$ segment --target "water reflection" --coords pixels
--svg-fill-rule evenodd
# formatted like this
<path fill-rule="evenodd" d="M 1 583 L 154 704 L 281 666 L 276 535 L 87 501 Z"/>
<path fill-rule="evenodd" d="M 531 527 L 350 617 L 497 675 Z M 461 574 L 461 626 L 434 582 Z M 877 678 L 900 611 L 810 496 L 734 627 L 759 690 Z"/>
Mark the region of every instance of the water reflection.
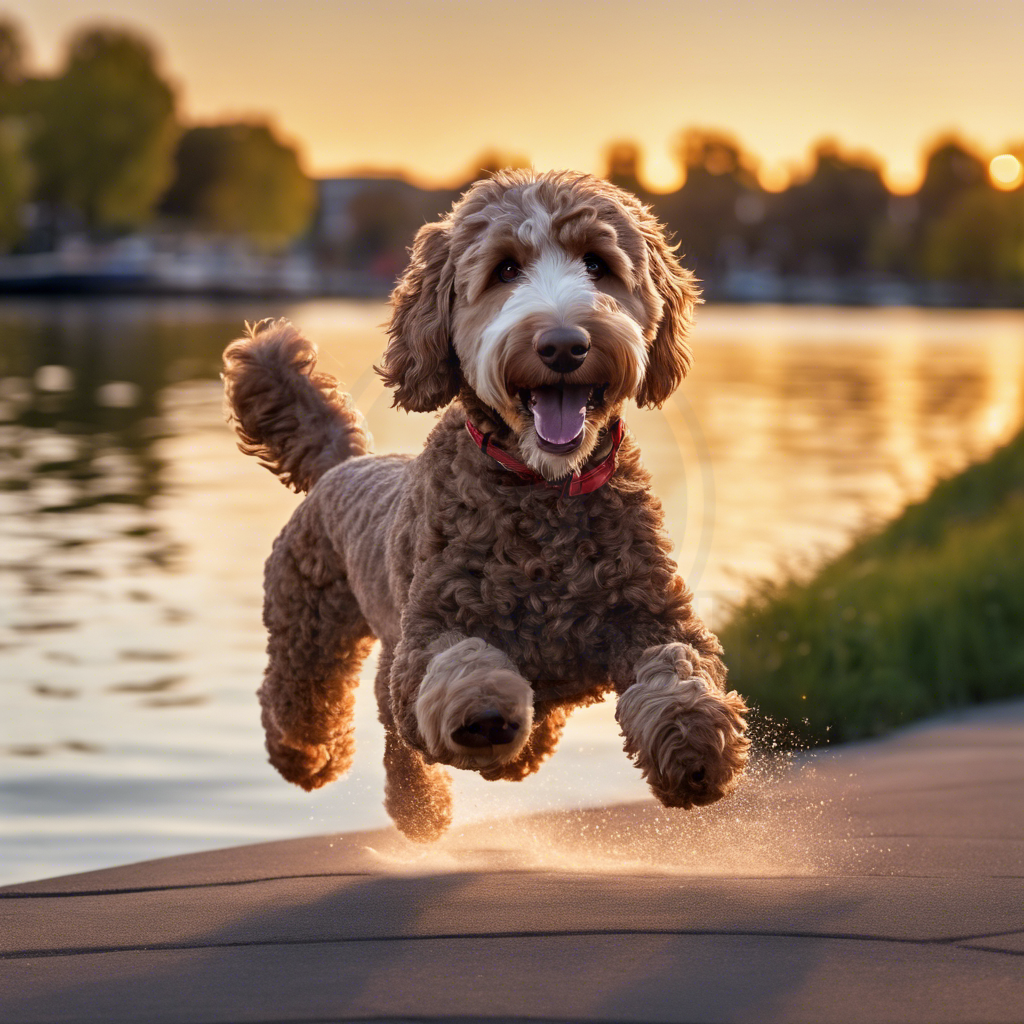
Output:
<path fill-rule="evenodd" d="M 238 323 L 231 310 L 175 308 L 173 312 L 141 303 L 60 303 L 5 305 L 0 313 L 4 344 L 0 360 L 0 620 L 0 648 L 4 656 L 3 701 L 8 711 L 0 753 L 12 758 L 42 760 L 71 772 L 77 755 L 108 753 L 114 758 L 108 771 L 119 772 L 115 743 L 96 741 L 112 718 L 103 694 L 149 709 L 196 707 L 210 698 L 195 691 L 198 679 L 166 674 L 167 663 L 180 659 L 183 640 L 173 628 L 190 620 L 191 614 L 172 601 L 160 578 L 180 572 L 186 544 L 162 523 L 155 506 L 167 493 L 166 463 L 159 446 L 173 429 L 163 408 L 167 387 L 196 375 L 215 381 L 224 340 Z M 131 639 L 150 632 L 153 649 L 133 649 Z M 34 709 L 32 703 L 66 706 L 66 713 Z M 149 742 L 146 729 L 133 726 L 125 732 Z M 118 680 L 131 662 L 136 678 Z"/>
<path fill-rule="evenodd" d="M 3 330 L 6 343 L 0 371 L 0 513 L 4 522 L 0 585 L 9 617 L 4 630 L 18 654 L 7 687 L 26 681 L 30 693 L 43 698 L 70 701 L 89 695 L 90 687 L 63 683 L 63 677 L 82 677 L 82 631 L 112 602 L 130 605 L 146 592 L 115 593 L 109 585 L 116 580 L 172 571 L 181 548 L 149 514 L 152 501 L 163 489 L 163 464 L 154 447 L 163 430 L 159 411 L 160 391 L 166 385 L 172 362 L 146 329 L 145 317 L 134 316 L 135 332 L 124 331 L 124 316 L 112 316 L 108 306 L 55 306 L 5 310 Z M 99 746 L 76 739 L 46 744 L 14 744 L 6 749 L 17 756 L 37 756 L 54 751 L 94 752 Z M 131 630 L 133 617 L 122 609 L 113 613 Z M 29 677 L 19 679 L 18 665 Z"/>
<path fill-rule="evenodd" d="M 254 691 L 263 667 L 260 570 L 273 537 L 298 500 L 239 454 L 222 422 L 219 355 L 246 317 L 288 312 L 322 344 L 322 365 L 352 389 L 381 451 L 418 451 L 435 417 L 397 413 L 370 368 L 381 352 L 384 306 L 332 301 L 279 309 L 138 300 L 0 305 L 0 541 L 0 776 L 2 876 L 24 878 L 207 846 L 383 823 L 380 734 L 369 693 L 375 658 L 366 666 L 356 715 L 360 748 L 353 776 L 317 794 L 304 794 L 280 781 L 264 763 Z M 708 308 L 701 313 L 694 372 L 678 398 L 661 411 L 630 412 L 702 614 L 715 618 L 753 576 L 809 565 L 871 519 L 887 516 L 923 493 L 936 477 L 986 453 L 1020 424 L 1024 377 L 1024 317 L 1018 314 Z M 575 716 L 559 754 L 544 771 L 524 784 L 489 784 L 459 775 L 459 813 L 494 813 L 642 797 L 646 791 L 622 756 L 610 707 L 595 707 Z"/>

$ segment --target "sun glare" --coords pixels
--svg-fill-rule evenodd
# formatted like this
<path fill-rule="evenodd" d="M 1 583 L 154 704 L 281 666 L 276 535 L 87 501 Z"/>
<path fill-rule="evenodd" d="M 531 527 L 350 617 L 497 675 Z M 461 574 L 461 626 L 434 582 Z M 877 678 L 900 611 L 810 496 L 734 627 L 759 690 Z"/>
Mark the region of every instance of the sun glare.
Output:
<path fill-rule="evenodd" d="M 769 192 L 781 192 L 791 183 L 792 175 L 785 167 L 776 164 L 772 165 L 763 165 L 758 171 L 758 179 L 763 189 Z"/>
<path fill-rule="evenodd" d="M 997 188 L 1008 191 L 1016 188 L 1024 182 L 1024 167 L 1019 159 L 1011 154 L 1000 154 L 993 158 L 989 165 L 989 172 L 992 182 Z"/>
<path fill-rule="evenodd" d="M 653 148 L 646 154 L 643 177 L 650 189 L 657 193 L 667 193 L 675 191 L 681 186 L 683 177 L 677 159 L 669 153 Z"/>

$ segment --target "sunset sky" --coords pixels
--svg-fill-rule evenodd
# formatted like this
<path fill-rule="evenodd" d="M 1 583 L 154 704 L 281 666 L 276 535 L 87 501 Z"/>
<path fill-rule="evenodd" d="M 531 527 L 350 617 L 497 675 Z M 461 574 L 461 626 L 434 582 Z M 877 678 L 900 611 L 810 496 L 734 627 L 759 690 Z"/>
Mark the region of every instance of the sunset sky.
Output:
<path fill-rule="evenodd" d="M 834 136 L 851 150 L 868 150 L 885 159 L 889 184 L 906 190 L 918 181 L 921 147 L 940 133 L 955 129 L 990 156 L 1024 139 L 1024 4 L 1023 0 L 813 2 L 809 0 L 688 2 L 413 0 L 287 0 L 17 0 L 2 7 L 22 25 L 34 69 L 53 70 L 72 29 L 99 20 L 131 26 L 158 42 L 165 70 L 178 84 L 185 118 L 196 120 L 259 115 L 271 117 L 302 149 L 309 171 L 323 175 L 370 167 L 405 170 L 422 182 L 448 182 L 466 177 L 476 156 L 489 147 L 526 157 L 537 166 L 601 170 L 605 145 L 614 138 L 634 138 L 646 151 L 646 177 L 654 187 L 671 188 L 678 180 L 671 142 L 685 126 L 726 128 L 761 160 L 767 173 L 804 162 L 814 140 Z"/>

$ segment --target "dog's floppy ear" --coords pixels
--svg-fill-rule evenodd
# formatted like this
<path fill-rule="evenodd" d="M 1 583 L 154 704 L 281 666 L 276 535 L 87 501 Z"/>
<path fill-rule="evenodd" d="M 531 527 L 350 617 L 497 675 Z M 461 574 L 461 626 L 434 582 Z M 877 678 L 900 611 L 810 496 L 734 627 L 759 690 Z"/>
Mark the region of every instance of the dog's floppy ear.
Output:
<path fill-rule="evenodd" d="M 454 274 L 449 261 L 450 224 L 446 221 L 424 224 L 415 237 L 408 267 L 391 294 L 392 313 L 388 327 L 389 340 L 381 366 L 376 368 L 387 385 L 394 389 L 394 404 L 408 411 L 433 411 L 446 405 L 457 396 L 459 385 L 458 362 L 452 345 L 451 332 Z"/>
<path fill-rule="evenodd" d="M 672 247 L 666 240 L 664 229 L 653 215 L 648 214 L 643 220 L 642 227 L 647 249 L 650 282 L 663 304 L 661 318 L 649 347 L 647 368 L 635 399 L 639 406 L 660 407 L 677 388 L 690 368 L 692 359 L 688 338 L 693 321 L 694 308 L 699 299 L 700 292 L 693 274 L 679 264 Z"/>

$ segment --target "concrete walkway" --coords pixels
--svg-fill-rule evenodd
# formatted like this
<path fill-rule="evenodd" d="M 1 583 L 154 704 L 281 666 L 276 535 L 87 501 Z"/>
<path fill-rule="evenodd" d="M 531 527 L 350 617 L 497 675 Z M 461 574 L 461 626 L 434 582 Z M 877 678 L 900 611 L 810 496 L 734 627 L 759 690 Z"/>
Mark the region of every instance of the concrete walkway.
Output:
<path fill-rule="evenodd" d="M 388 831 L 290 841 L 185 856 L 0 889 L 0 1019 L 7 1024 L 46 1022 L 176 1022 L 482 1021 L 1019 1022 L 1024 1019 L 1024 702 L 1013 702 L 925 723 L 882 741 L 843 748 L 789 766 L 764 761 L 737 796 L 700 812 L 668 812 L 647 804 L 468 826 L 425 852 Z"/>

